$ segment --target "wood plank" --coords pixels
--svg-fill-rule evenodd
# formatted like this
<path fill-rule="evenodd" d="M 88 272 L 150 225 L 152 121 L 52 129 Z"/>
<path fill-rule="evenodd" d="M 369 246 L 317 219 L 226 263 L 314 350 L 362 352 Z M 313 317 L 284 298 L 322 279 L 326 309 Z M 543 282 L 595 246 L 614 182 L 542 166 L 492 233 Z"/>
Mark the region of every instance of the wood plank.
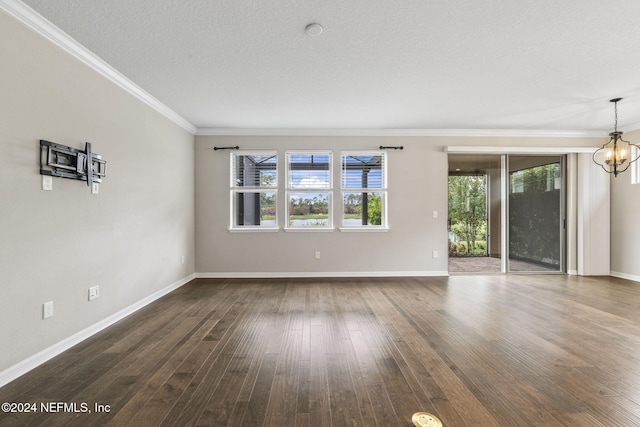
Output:
<path fill-rule="evenodd" d="M 620 279 L 555 275 L 500 275 L 435 277 L 305 279 L 198 279 L 184 286 L 1 388 L 0 402 L 84 402 L 110 405 L 109 413 L 0 413 L 0 426 L 46 425 L 57 426 L 106 425 L 297 426 L 374 426 L 409 425 L 412 413 L 423 410 L 438 415 L 446 426 L 579 425 L 640 427 L 640 283 Z"/>

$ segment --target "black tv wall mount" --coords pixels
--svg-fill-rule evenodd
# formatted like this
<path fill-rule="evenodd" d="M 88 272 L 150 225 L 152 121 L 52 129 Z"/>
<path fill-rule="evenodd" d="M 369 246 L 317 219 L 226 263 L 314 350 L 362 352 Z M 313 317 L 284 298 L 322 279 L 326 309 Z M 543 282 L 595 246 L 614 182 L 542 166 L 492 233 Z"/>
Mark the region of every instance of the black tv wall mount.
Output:
<path fill-rule="evenodd" d="M 45 175 L 87 181 L 87 186 L 91 187 L 93 183 L 102 183 L 102 178 L 106 176 L 106 161 L 101 158 L 101 156 L 91 151 L 91 143 L 86 142 L 84 151 L 63 145 L 44 140 L 40 140 L 40 174 Z"/>

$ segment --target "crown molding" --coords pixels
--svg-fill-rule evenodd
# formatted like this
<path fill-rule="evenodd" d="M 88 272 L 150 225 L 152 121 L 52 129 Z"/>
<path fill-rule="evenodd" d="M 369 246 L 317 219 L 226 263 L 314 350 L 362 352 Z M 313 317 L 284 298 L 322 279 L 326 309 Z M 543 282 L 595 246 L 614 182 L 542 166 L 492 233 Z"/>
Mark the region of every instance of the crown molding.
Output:
<path fill-rule="evenodd" d="M 199 136 L 385 136 L 391 136 L 422 137 L 426 136 L 449 137 L 522 137 L 545 138 L 601 138 L 606 137 L 606 132 L 600 131 L 554 130 L 482 129 L 352 129 L 346 128 L 340 129 L 270 128 L 199 128 L 195 134 Z"/>
<path fill-rule="evenodd" d="M 640 122 L 639 122 L 637 123 L 636 123 L 621 127 L 620 130 L 622 130 L 624 132 L 628 133 L 640 130 Z"/>
<path fill-rule="evenodd" d="M 145 91 L 103 60 L 28 6 L 18 0 L 0 0 L 0 9 L 36 33 L 48 40 L 126 91 L 190 133 L 195 135 L 197 128 L 157 99 Z"/>
<path fill-rule="evenodd" d="M 468 146 L 444 146 L 444 152 L 452 154 L 495 154 L 499 155 L 504 154 L 557 154 L 580 153 L 586 153 L 590 154 L 597 150 L 600 147 L 547 147 L 507 146 Z"/>

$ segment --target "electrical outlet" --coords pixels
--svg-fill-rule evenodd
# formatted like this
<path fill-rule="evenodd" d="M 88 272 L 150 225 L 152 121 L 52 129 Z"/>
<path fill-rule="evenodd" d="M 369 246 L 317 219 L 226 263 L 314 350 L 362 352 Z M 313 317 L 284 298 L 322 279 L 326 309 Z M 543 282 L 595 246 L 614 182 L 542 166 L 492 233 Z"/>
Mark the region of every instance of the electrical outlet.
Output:
<path fill-rule="evenodd" d="M 50 302 L 45 302 L 43 305 L 43 319 L 45 319 L 49 318 L 53 316 L 53 301 L 48 301 Z"/>
<path fill-rule="evenodd" d="M 436 210 L 435 209 L 432 213 L 432 217 L 435 219 L 438 218 L 438 211 Z"/>
<path fill-rule="evenodd" d="M 315 259 L 320 259 L 321 255 L 320 257 L 320 251 L 316 251 L 315 254 Z"/>
<path fill-rule="evenodd" d="M 184 266 L 185 262 L 185 258 L 184 254 L 181 258 L 181 262 Z"/>
<path fill-rule="evenodd" d="M 95 287 L 90 287 L 88 291 L 88 297 L 89 301 L 93 300 L 99 297 L 99 286 L 93 286 Z"/>
<path fill-rule="evenodd" d="M 433 251 L 432 253 L 432 257 L 435 259 L 438 259 L 438 251 Z"/>
<path fill-rule="evenodd" d="M 52 191 L 52 178 L 54 177 L 47 175 L 42 175 L 42 190 L 47 191 Z"/>
<path fill-rule="evenodd" d="M 92 189 L 92 194 L 99 194 L 99 183 L 93 181 L 91 191 Z"/>

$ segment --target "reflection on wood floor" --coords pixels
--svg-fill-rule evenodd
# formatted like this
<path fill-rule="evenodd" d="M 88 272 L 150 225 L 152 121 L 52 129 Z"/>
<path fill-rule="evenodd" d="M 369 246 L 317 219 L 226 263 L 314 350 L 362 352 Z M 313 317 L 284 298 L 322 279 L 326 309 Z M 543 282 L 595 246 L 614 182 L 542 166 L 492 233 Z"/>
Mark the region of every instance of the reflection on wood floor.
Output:
<path fill-rule="evenodd" d="M 485 256 L 461 257 L 453 257 L 449 256 L 449 273 L 501 273 L 501 258 Z M 509 270 L 513 272 L 559 272 L 559 267 L 524 261 L 524 260 L 511 259 L 509 262 Z"/>
<path fill-rule="evenodd" d="M 437 415 L 446 427 L 537 426 L 640 426 L 640 283 L 620 279 L 551 275 L 478 275 L 470 276 L 399 278 L 196 280 L 169 294 L 0 389 L 0 402 L 87 404 L 92 413 L 62 409 L 57 412 L 0 413 L 1 426 L 78 426 L 97 425 L 132 426 L 182 425 L 219 426 L 410 426 L 413 412 L 425 411 Z M 95 412 L 95 404 L 103 405 L 109 411 Z"/>

